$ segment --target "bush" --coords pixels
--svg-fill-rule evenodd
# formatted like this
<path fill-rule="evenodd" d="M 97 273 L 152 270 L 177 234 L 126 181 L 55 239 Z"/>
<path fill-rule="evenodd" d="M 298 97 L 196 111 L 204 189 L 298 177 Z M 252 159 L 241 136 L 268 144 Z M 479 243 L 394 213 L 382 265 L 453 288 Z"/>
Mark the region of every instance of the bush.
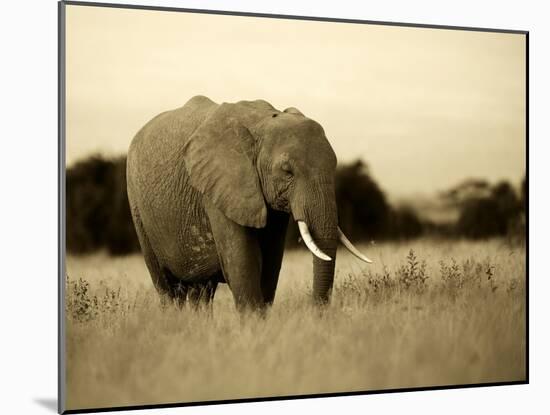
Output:
<path fill-rule="evenodd" d="M 410 249 L 409 253 L 406 259 L 406 264 L 400 266 L 397 271 L 397 275 L 400 286 L 407 290 L 413 288 L 422 293 L 426 288 L 426 282 L 429 277 L 426 272 L 426 260 L 419 261 L 413 249 Z"/>

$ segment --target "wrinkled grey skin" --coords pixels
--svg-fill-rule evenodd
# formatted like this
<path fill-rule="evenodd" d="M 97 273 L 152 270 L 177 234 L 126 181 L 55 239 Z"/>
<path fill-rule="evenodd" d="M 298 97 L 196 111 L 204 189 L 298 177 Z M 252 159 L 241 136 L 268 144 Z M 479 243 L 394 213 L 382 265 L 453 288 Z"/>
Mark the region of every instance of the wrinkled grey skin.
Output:
<path fill-rule="evenodd" d="M 188 300 L 194 304 L 212 301 L 218 282 L 228 282 L 238 309 L 261 308 L 273 302 L 283 255 L 285 235 L 290 214 L 297 220 L 305 221 L 317 245 L 334 260 L 329 262 L 313 257 L 313 297 L 318 302 L 328 302 L 333 283 L 337 241 L 337 216 L 334 185 L 336 157 L 320 125 L 292 107 L 280 112 L 263 100 L 217 104 L 204 96 L 195 96 L 180 108 L 160 114 L 144 126 L 134 138 L 129 149 L 127 163 L 128 195 L 133 219 L 146 264 L 156 288 L 161 294 L 181 304 Z"/>

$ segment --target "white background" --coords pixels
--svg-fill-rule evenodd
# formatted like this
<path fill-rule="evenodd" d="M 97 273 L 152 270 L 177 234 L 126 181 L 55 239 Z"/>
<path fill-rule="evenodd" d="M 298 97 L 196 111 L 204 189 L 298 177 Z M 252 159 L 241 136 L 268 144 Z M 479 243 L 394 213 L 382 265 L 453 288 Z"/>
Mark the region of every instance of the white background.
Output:
<path fill-rule="evenodd" d="M 55 0 L 4 1 L 1 14 L 0 85 L 0 196 L 1 283 L 0 288 L 0 345 L 1 413 L 53 413 L 57 387 L 57 8 Z M 516 414 L 524 411 L 540 413 L 548 410 L 549 366 L 548 301 L 550 277 L 546 269 L 547 248 L 544 237 L 548 227 L 549 198 L 545 181 L 548 169 L 550 131 L 548 127 L 549 39 L 548 13 L 544 2 L 526 1 L 398 1 L 356 2 L 340 0 L 323 3 L 294 0 L 279 0 L 264 2 L 239 0 L 209 1 L 141 1 L 142 4 L 327 17 L 530 30 L 530 160 L 529 171 L 530 201 L 530 385 L 332 398 L 144 411 L 139 413 L 213 414 L 222 412 L 239 414 L 319 411 L 351 414 L 398 412 L 432 414 L 454 414 L 490 412 L 501 414 Z"/>

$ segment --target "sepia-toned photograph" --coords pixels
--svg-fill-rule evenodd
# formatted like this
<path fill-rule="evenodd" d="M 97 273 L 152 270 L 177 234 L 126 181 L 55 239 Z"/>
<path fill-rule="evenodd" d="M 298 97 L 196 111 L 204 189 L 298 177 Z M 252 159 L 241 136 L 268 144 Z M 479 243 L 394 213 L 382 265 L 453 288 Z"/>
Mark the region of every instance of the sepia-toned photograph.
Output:
<path fill-rule="evenodd" d="M 61 64 L 62 166 L 65 179 L 61 315 L 60 408 L 69 411 L 319 396 L 527 382 L 527 32 L 233 14 L 76 4 L 60 3 Z"/>

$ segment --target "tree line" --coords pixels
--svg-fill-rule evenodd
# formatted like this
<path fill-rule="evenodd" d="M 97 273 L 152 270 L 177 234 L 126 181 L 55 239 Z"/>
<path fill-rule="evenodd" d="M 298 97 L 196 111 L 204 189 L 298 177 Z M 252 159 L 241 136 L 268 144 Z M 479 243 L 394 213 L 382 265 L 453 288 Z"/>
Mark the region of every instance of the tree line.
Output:
<path fill-rule="evenodd" d="M 443 193 L 441 197 L 449 206 L 459 211 L 458 219 L 452 224 L 438 224 L 421 218 L 411 206 L 391 206 L 385 193 L 373 178 L 364 162 L 358 161 L 352 163 L 339 166 L 336 173 L 336 195 L 340 228 L 354 241 L 369 240 L 401 240 L 427 235 L 444 237 L 483 238 L 498 236 L 510 236 L 523 237 L 525 229 L 526 180 L 521 183 L 519 195 L 510 183 L 502 182 L 493 186 L 484 181 L 476 180 L 467 181 Z M 99 156 L 92 156 L 69 167 L 66 173 L 66 236 L 67 250 L 72 253 L 86 253 L 104 249 L 114 256 L 139 251 L 139 246 L 131 217 L 126 190 L 126 157 L 106 158 Z M 299 234 L 296 226 L 292 220 L 287 235 L 287 246 L 298 245 Z"/>

